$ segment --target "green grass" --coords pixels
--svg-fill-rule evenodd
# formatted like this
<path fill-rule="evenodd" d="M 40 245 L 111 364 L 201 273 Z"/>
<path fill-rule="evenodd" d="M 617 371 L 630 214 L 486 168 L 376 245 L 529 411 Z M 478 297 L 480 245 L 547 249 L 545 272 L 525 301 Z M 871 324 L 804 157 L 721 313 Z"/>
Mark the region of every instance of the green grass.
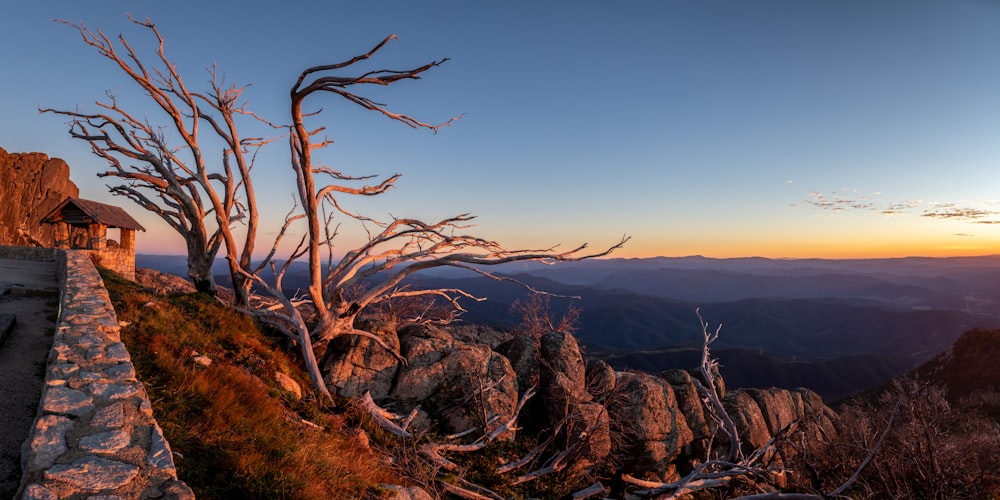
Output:
<path fill-rule="evenodd" d="M 120 322 L 128 322 L 122 329 L 122 339 L 128 348 L 139 377 L 150 396 L 155 415 L 173 449 L 179 477 L 189 484 L 199 499 L 280 499 L 379 498 L 378 484 L 400 482 L 377 456 L 360 446 L 337 410 L 318 403 L 310 390 L 309 380 L 296 361 L 287 355 L 280 334 L 264 332 L 246 316 L 225 307 L 202 294 L 160 296 L 112 274 L 101 271 Z M 300 402 L 274 384 L 274 371 L 280 371 L 297 380 L 307 394 Z M 214 362 L 206 368 L 193 362 L 193 352 L 209 356 Z M 296 422 L 301 417 L 323 427 L 322 431 Z"/>

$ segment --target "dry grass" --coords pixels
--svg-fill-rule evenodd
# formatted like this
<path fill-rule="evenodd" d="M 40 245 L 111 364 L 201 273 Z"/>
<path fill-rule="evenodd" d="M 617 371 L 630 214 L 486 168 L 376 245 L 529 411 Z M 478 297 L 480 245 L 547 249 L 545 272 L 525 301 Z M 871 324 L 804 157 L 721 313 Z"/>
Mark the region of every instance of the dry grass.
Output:
<path fill-rule="evenodd" d="M 308 378 L 295 361 L 286 355 L 279 337 L 263 334 L 251 320 L 199 294 L 169 296 L 157 295 L 134 284 L 107 274 L 103 275 L 120 321 L 128 322 L 121 333 L 152 401 L 154 413 L 173 449 L 179 476 L 192 487 L 199 498 L 256 498 L 279 499 L 380 498 L 379 483 L 398 483 L 388 466 L 361 444 L 336 411 L 320 406 L 310 393 L 298 402 L 273 382 L 275 370 L 290 375 L 308 392 Z M 213 363 L 206 368 L 193 362 L 193 351 L 211 357 Z M 300 418 L 322 426 L 320 430 L 299 422 Z"/>

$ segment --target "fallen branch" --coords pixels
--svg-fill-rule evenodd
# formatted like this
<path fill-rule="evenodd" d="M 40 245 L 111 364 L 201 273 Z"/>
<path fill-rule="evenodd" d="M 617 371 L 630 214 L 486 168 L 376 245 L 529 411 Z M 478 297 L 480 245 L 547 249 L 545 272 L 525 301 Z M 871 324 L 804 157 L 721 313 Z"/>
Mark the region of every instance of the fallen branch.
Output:
<path fill-rule="evenodd" d="M 445 491 L 463 498 L 471 500 L 504 500 L 503 497 L 493 494 L 497 496 L 487 496 L 458 486 L 447 482 L 439 481 L 439 483 Z"/>
<path fill-rule="evenodd" d="M 571 496 L 571 500 L 581 500 L 605 493 L 607 489 L 599 482 L 597 482 L 579 491 L 574 492 Z"/>
<path fill-rule="evenodd" d="M 381 427 L 391 433 L 400 437 L 407 438 L 413 435 L 392 421 L 396 420 L 404 420 L 402 417 L 380 407 L 373 401 L 370 391 L 366 391 L 360 400 L 361 408 L 367 412 Z"/>

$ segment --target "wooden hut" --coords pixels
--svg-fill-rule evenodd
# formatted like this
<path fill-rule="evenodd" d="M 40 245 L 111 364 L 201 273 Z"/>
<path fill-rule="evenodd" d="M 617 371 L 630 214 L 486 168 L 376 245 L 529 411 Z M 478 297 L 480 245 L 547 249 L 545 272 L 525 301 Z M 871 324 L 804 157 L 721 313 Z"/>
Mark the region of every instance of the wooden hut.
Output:
<path fill-rule="evenodd" d="M 59 248 L 72 248 L 86 250 L 94 257 L 99 265 L 120 273 L 130 279 L 135 279 L 135 230 L 145 231 L 144 227 L 140 224 L 122 208 L 90 200 L 71 197 L 61 203 L 47 215 L 41 219 L 42 223 L 55 225 L 55 246 Z M 117 242 L 107 239 L 108 228 L 118 229 L 120 238 Z"/>

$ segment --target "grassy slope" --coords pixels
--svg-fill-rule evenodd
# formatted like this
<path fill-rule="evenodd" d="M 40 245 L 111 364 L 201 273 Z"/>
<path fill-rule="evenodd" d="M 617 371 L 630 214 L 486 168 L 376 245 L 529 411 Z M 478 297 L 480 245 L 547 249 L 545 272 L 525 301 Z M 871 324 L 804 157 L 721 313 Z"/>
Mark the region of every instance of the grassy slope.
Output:
<path fill-rule="evenodd" d="M 392 472 L 351 433 L 343 418 L 322 408 L 309 393 L 300 402 L 273 383 L 275 370 L 292 376 L 304 389 L 309 387 L 308 378 L 280 347 L 280 339 L 261 332 L 249 319 L 201 295 L 161 296 L 105 273 L 104 278 L 120 321 L 127 322 L 121 335 L 130 352 L 138 374 L 150 396 L 157 419 L 173 449 L 179 477 L 189 483 L 199 499 L 226 498 L 324 498 L 379 498 L 379 483 L 398 483 Z M 193 351 L 209 356 L 214 361 L 207 368 L 193 362 Z M 323 427 L 319 430 L 299 422 L 304 418 Z"/>

